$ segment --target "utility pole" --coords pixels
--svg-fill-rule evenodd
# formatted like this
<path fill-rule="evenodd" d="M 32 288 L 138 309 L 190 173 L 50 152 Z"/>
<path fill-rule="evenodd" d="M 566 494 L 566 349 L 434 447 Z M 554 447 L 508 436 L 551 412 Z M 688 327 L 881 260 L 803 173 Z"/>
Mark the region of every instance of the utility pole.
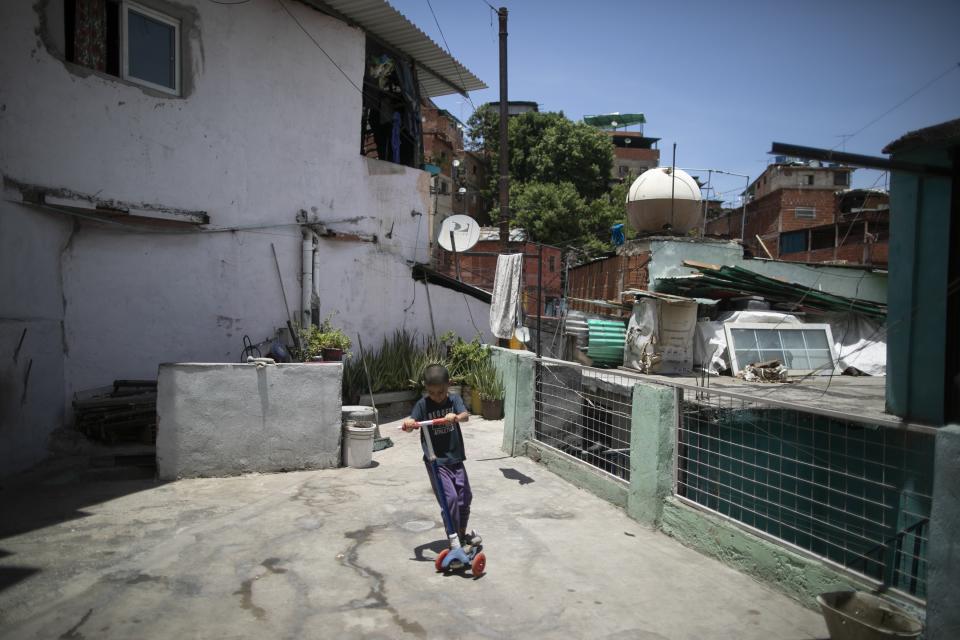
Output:
<path fill-rule="evenodd" d="M 509 240 L 509 169 L 508 128 L 507 124 L 508 116 L 507 42 L 507 19 L 508 11 L 505 6 L 498 9 L 499 29 L 499 74 L 500 92 L 499 115 L 499 195 L 500 217 L 499 221 L 500 241 L 500 254 L 506 254 Z"/>

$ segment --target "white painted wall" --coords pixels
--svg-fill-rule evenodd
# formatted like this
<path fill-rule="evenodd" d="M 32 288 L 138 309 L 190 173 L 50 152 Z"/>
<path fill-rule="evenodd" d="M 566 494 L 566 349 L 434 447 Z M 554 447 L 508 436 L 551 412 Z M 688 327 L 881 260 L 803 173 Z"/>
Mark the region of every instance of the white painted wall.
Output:
<path fill-rule="evenodd" d="M 0 171 L 6 179 L 123 201 L 209 212 L 211 227 L 258 226 L 256 230 L 204 233 L 146 232 L 92 224 L 58 213 L 0 200 L 0 301 L 0 475 L 29 466 L 43 455 L 48 435 L 59 423 L 75 391 L 106 384 L 117 378 L 154 378 L 160 362 L 237 362 L 244 333 L 261 341 L 286 319 L 271 247 L 275 245 L 292 313 L 299 306 L 300 232 L 294 221 L 301 208 L 336 232 L 377 234 L 379 244 L 322 240 L 321 313 L 339 312 L 335 321 L 372 344 L 404 323 L 404 312 L 418 287 L 417 302 L 406 317 L 407 328 L 430 331 L 422 283 L 414 286 L 407 261 L 427 259 L 429 182 L 427 173 L 359 156 L 361 96 L 274 2 L 253 2 L 230 8 L 201 0 L 179 3 L 191 17 L 184 33 L 186 94 L 183 98 L 162 97 L 110 77 L 68 65 L 54 55 L 37 34 L 41 13 L 28 2 L 0 3 Z M 363 82 L 364 33 L 297 3 L 287 4 L 357 85 Z M 468 326 L 462 299 L 443 303 L 437 331 Z M 29 331 L 16 363 L 11 356 L 25 326 Z M 25 361 L 35 360 L 24 395 Z"/>

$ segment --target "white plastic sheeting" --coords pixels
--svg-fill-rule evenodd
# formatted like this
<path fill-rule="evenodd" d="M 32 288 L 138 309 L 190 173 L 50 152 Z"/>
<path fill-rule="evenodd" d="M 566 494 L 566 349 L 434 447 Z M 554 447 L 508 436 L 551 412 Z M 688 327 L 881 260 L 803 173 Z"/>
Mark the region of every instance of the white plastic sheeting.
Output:
<path fill-rule="evenodd" d="M 724 323 L 759 323 L 782 324 L 801 324 L 801 320 L 790 314 L 767 311 L 735 311 L 720 314 L 716 321 L 701 321 L 697 323 L 694 339 L 694 362 L 713 376 L 731 367 L 727 346 L 727 342 L 724 331 Z"/>
<path fill-rule="evenodd" d="M 810 320 L 817 322 L 824 322 L 830 324 L 841 371 L 851 367 L 871 376 L 884 376 L 886 372 L 886 362 L 887 352 L 885 324 L 856 314 L 826 314 Z"/>
<path fill-rule="evenodd" d="M 821 316 L 805 316 L 805 322 L 790 314 L 768 311 L 739 311 L 720 314 L 716 321 L 698 321 L 694 338 L 694 362 L 712 375 L 718 375 L 723 371 L 730 368 L 730 361 L 723 327 L 724 323 L 760 323 L 783 324 L 826 323 L 830 325 L 840 371 L 852 367 L 868 375 L 881 376 L 886 373 L 886 329 L 883 323 L 855 314 L 829 314 Z"/>

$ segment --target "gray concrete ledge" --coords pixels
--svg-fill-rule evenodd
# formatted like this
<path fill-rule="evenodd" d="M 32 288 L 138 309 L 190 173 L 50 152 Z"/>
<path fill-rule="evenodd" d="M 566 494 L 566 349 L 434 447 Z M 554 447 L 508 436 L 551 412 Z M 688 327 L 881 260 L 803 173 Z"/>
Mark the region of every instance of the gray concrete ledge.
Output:
<path fill-rule="evenodd" d="M 318 364 L 286 364 L 262 366 L 239 364 L 178 363 L 160 365 L 158 381 L 158 404 L 157 464 L 160 479 L 225 476 L 254 472 L 269 472 L 331 468 L 340 465 L 342 367 L 340 363 Z"/>

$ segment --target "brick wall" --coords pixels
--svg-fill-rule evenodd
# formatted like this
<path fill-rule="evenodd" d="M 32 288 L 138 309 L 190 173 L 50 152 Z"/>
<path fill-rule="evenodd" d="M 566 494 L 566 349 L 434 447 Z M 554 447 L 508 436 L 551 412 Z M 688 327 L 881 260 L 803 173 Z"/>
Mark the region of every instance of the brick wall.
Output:
<path fill-rule="evenodd" d="M 780 232 L 785 232 L 835 223 L 837 208 L 834 190 L 795 189 L 781 189 L 780 206 L 783 213 Z M 794 211 L 798 207 L 816 208 L 815 218 L 797 218 Z"/>
<path fill-rule="evenodd" d="M 460 254 L 460 271 L 462 281 L 488 291 L 492 290 L 500 247 L 499 241 L 480 241 L 470 251 Z M 560 248 L 544 245 L 543 251 L 542 306 L 545 308 L 549 298 L 562 298 L 562 257 Z M 529 242 L 524 245 L 524 270 L 525 312 L 529 315 L 537 315 L 537 292 L 538 248 L 535 243 Z M 453 253 L 440 250 L 437 255 L 437 270 L 456 278 L 457 271 Z M 512 247 L 510 251 L 519 251 L 519 247 Z"/>
<path fill-rule="evenodd" d="M 622 292 L 629 289 L 646 289 L 649 282 L 648 264 L 650 260 L 650 252 L 642 252 L 635 255 L 625 256 L 614 256 L 575 267 L 570 269 L 568 279 L 569 298 L 576 298 L 580 300 L 618 301 Z M 607 315 L 617 312 L 609 307 L 575 300 L 568 300 L 568 307 L 573 310 Z"/>

